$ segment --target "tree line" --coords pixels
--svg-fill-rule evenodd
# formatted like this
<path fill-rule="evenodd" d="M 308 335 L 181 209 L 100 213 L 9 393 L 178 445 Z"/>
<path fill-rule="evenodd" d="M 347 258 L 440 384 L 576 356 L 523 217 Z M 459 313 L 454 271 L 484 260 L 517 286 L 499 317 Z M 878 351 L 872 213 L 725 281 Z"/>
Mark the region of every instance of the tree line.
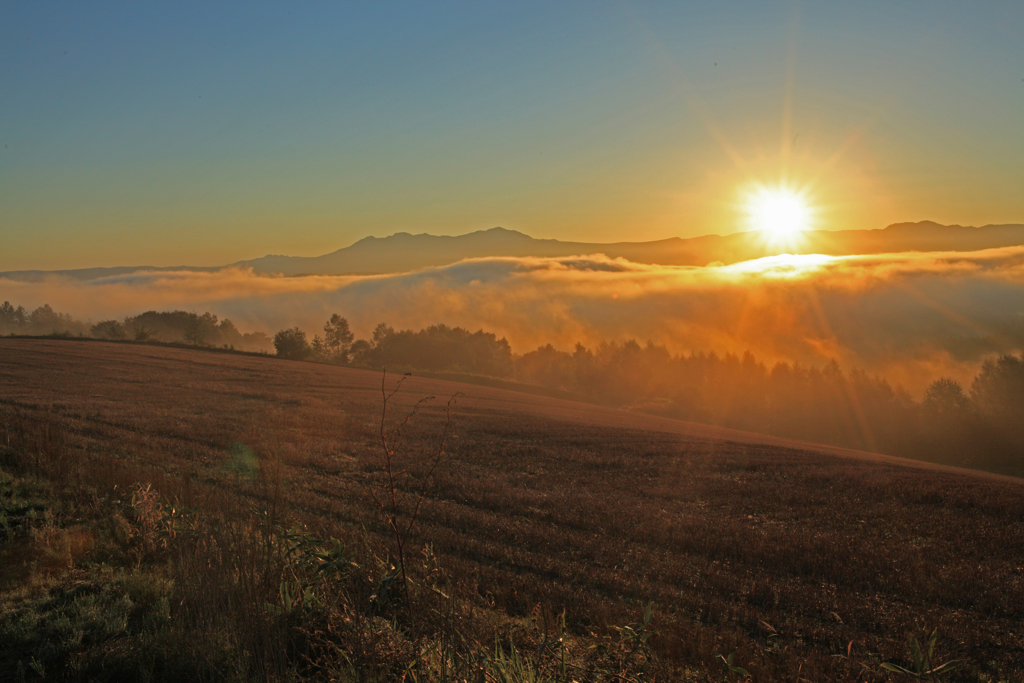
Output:
<path fill-rule="evenodd" d="M 180 343 L 196 346 L 226 348 L 245 351 L 268 352 L 273 349 L 270 337 L 261 332 L 241 333 L 230 319 L 221 320 L 210 312 L 200 313 L 182 311 L 149 311 L 133 316 L 127 316 L 121 320 L 107 319 L 90 325 L 75 319 L 69 314 L 56 312 L 47 304 L 29 312 L 22 306 L 15 307 L 6 300 L 0 307 L 0 335 L 14 335 L 91 337 L 99 339 Z"/>
<path fill-rule="evenodd" d="M 462 328 L 434 325 L 416 332 L 409 330 L 397 331 L 385 323 L 378 324 L 369 340 L 355 339 L 345 318 L 335 313 L 324 325 L 324 336 L 316 335 L 310 343 L 303 330 L 296 328 L 279 331 L 274 338 L 274 345 L 278 356 L 293 359 L 317 360 L 370 368 L 387 367 L 436 372 L 453 372 L 496 377 L 509 377 L 514 375 L 515 357 L 508 342 L 482 330 L 472 333 Z"/>
<path fill-rule="evenodd" d="M 85 336 L 89 328 L 83 323 L 74 319 L 69 314 L 56 312 L 47 304 L 30 311 L 20 305 L 15 307 L 7 300 L 0 307 L 0 334 L 15 334 L 38 335 L 63 334 L 74 336 Z"/>
<path fill-rule="evenodd" d="M 564 391 L 588 400 L 696 422 L 938 462 L 1024 475 L 1024 354 L 985 361 L 968 389 L 949 377 L 934 380 L 919 402 L 884 378 L 855 369 L 845 373 L 834 360 L 819 366 L 782 362 L 769 366 L 750 354 L 703 352 L 672 354 L 665 345 L 603 341 L 592 349 L 578 343 L 572 351 L 559 350 L 548 344 L 521 355 L 514 354 L 506 340 L 490 333 L 437 324 L 417 331 L 395 329 L 383 322 L 376 326 L 370 339 L 354 339 L 346 319 L 335 313 L 310 343 L 300 328 L 279 331 L 273 341 L 280 357 L 323 361 L 362 367 L 481 375 Z"/>
<path fill-rule="evenodd" d="M 559 350 L 548 344 L 524 354 L 514 354 L 507 340 L 490 333 L 437 324 L 415 331 L 378 323 L 369 339 L 356 339 L 346 318 L 334 313 L 311 341 L 300 327 L 281 330 L 272 339 L 260 332 L 241 333 L 230 320 L 208 313 L 154 311 L 88 325 L 45 305 L 31 311 L 4 302 L 0 307 L 0 334 L 87 336 L 113 340 L 158 341 L 266 352 L 274 350 L 279 357 L 332 363 L 367 368 L 466 374 L 502 379 L 562 391 L 582 399 L 697 422 L 932 461 L 1024 475 L 1024 354 L 987 360 L 967 388 L 950 378 L 935 379 L 919 401 L 885 379 L 856 369 L 845 373 L 835 361 L 818 366 L 781 362 L 769 366 L 750 354 L 703 352 L 674 354 L 661 344 L 605 341 L 590 349 L 578 343 L 572 351 Z"/>

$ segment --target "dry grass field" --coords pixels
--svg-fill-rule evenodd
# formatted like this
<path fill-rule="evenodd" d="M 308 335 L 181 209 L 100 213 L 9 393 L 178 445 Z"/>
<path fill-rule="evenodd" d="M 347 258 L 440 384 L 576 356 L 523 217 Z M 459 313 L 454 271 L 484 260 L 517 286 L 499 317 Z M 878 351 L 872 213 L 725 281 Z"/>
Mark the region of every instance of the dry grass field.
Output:
<path fill-rule="evenodd" d="M 468 636 L 486 642 L 485 624 L 532 647 L 563 609 L 568 631 L 581 644 L 602 642 L 611 627 L 637 621 L 647 603 L 653 603 L 651 647 L 659 662 L 650 677 L 737 680 L 717 656 L 730 654 L 757 681 L 898 681 L 879 667 L 882 662 L 908 663 L 907 637 L 940 633 L 934 661 L 965 660 L 943 680 L 1024 681 L 1024 481 L 776 439 L 499 389 L 410 377 L 388 404 L 388 425 L 396 425 L 420 398 L 433 395 L 406 428 L 394 458 L 399 470 L 423 474 L 445 423 L 445 403 L 457 392 L 444 459 L 426 488 L 419 519 L 407 536 L 417 558 L 429 542 L 446 577 L 443 591 L 478 616 Z M 124 491 L 141 482 L 186 505 L 228 510 L 238 500 L 273 508 L 282 518 L 351 542 L 393 546 L 375 496 L 384 493 L 380 439 L 381 373 L 259 357 L 103 342 L 0 339 L 0 407 L 8 421 L 59 421 L 64 457 L 58 468 L 67 482 Z M 8 584 L 22 577 L 9 542 L 2 571 Z"/>

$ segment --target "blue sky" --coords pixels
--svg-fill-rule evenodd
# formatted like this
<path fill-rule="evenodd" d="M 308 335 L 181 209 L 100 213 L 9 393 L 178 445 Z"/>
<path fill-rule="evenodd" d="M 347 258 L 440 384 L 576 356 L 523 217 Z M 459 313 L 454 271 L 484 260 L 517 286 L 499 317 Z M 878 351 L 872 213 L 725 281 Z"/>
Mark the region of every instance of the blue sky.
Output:
<path fill-rule="evenodd" d="M 805 187 L 824 229 L 879 228 L 893 222 L 928 219 L 963 224 L 1024 221 L 1024 6 L 1020 3 L 623 3 L 35 3 L 7 3 L 0 7 L 0 232 L 0 270 L 104 265 L 214 265 L 271 253 L 322 254 L 364 237 L 402 231 L 456 234 L 500 225 L 540 237 L 595 241 L 643 240 L 742 231 L 740 194 L 753 183 Z"/>

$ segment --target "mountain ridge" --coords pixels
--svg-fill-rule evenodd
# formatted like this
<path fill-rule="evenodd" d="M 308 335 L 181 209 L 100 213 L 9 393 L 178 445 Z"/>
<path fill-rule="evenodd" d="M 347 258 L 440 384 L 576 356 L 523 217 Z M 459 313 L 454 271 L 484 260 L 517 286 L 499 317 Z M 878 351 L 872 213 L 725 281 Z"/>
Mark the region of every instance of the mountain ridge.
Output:
<path fill-rule="evenodd" d="M 123 276 L 141 272 L 214 272 L 228 268 L 251 268 L 255 274 L 291 276 L 312 275 L 373 275 L 411 271 L 448 265 L 468 258 L 499 257 L 532 257 L 547 258 L 600 253 L 612 258 L 622 258 L 639 263 L 700 266 L 715 262 L 728 264 L 781 253 L 846 255 L 917 251 L 973 251 L 989 248 L 1024 245 L 1024 224 L 991 224 L 979 227 L 942 224 L 926 221 L 893 223 L 884 229 L 836 231 L 807 231 L 800 246 L 785 249 L 773 248 L 758 232 L 743 232 L 726 235 L 707 235 L 690 238 L 675 237 L 645 242 L 591 243 L 532 237 L 520 231 L 497 227 L 455 236 L 400 232 L 384 237 L 367 236 L 346 247 L 318 256 L 271 255 L 212 267 L 176 266 L 172 267 L 130 266 L 46 271 L 32 270 L 1 272 L 0 278 L 19 281 L 40 281 L 53 276 L 84 280 Z"/>

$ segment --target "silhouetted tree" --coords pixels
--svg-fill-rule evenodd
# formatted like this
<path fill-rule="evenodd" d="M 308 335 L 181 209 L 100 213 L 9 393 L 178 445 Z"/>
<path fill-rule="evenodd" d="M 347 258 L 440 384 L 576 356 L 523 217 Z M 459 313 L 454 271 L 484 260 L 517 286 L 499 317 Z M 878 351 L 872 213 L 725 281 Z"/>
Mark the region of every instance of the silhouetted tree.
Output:
<path fill-rule="evenodd" d="M 1004 355 L 996 361 L 986 360 L 983 364 L 980 372 L 971 385 L 971 397 L 982 414 L 1001 420 L 1011 419 L 1024 420 L 1024 361 L 1024 354 L 1020 358 L 1010 355 Z"/>
<path fill-rule="evenodd" d="M 917 450 L 926 450 L 929 459 L 938 461 L 965 464 L 978 449 L 979 442 L 972 432 L 972 404 L 959 383 L 952 379 L 943 377 L 932 382 L 924 393 L 921 404 L 921 414 L 920 433 L 915 446 Z"/>
<path fill-rule="evenodd" d="M 160 312 L 151 310 L 125 319 L 125 327 L 134 338 L 138 341 L 156 340 L 166 342 L 182 342 L 189 341 L 189 329 L 193 328 L 197 333 L 199 322 L 195 313 L 178 310 Z"/>
<path fill-rule="evenodd" d="M 395 332 L 393 328 L 384 322 L 381 322 L 375 327 L 370 344 L 375 348 L 380 346 L 386 340 L 388 336 L 393 335 Z"/>
<path fill-rule="evenodd" d="M 54 311 L 50 305 L 45 304 L 34 310 L 24 318 L 24 310 L 20 307 L 14 311 L 15 318 L 25 319 L 25 325 L 28 333 L 37 335 L 56 334 L 85 334 L 86 328 L 84 324 L 76 320 L 70 315 Z"/>
<path fill-rule="evenodd" d="M 929 414 L 940 420 L 962 418 L 970 406 L 970 402 L 959 383 L 949 378 L 938 378 L 927 388 L 922 400 L 922 408 Z"/>
<path fill-rule="evenodd" d="M 372 341 L 359 340 L 349 348 L 353 362 L 370 367 L 388 366 L 433 371 L 461 372 L 504 377 L 512 374 L 513 357 L 508 342 L 482 330 L 472 333 L 462 328 L 436 325 L 415 332 L 411 330 L 396 331 L 385 323 L 379 323 L 374 331 Z"/>
<path fill-rule="evenodd" d="M 25 334 L 26 330 L 28 318 L 28 314 L 22 306 L 14 307 L 6 300 L 0 307 L 0 333 L 9 334 Z"/>
<path fill-rule="evenodd" d="M 240 347 L 250 351 L 267 352 L 272 348 L 272 341 L 269 336 L 262 332 L 252 332 L 243 334 Z"/>
<path fill-rule="evenodd" d="M 184 339 L 186 342 L 196 346 L 207 345 L 218 331 L 218 323 L 217 316 L 207 312 L 200 316 L 194 313 L 189 314 L 185 321 L 184 334 Z"/>
<path fill-rule="evenodd" d="M 348 354 L 354 338 L 353 334 L 350 330 L 348 320 L 334 313 L 324 326 L 325 336 L 323 342 L 329 355 L 334 359 L 344 362 L 348 361 Z"/>
<path fill-rule="evenodd" d="M 978 440 L 984 444 L 981 449 L 986 467 L 1020 475 L 1024 473 L 1024 402 L 1024 356 L 1005 355 L 994 361 L 985 361 L 978 376 L 973 381 L 970 394 L 979 416 Z"/>
<path fill-rule="evenodd" d="M 0 333 L 7 332 L 13 332 L 20 328 L 24 325 L 24 309 L 19 306 L 17 310 L 12 306 L 9 301 L 5 301 L 0 307 Z"/>
<path fill-rule="evenodd" d="M 95 324 L 91 327 L 90 332 L 92 337 L 103 339 L 123 340 L 127 338 L 127 334 L 124 325 L 116 320 L 106 320 Z"/>
<path fill-rule="evenodd" d="M 330 352 L 323 338 L 318 335 L 315 335 L 311 343 L 311 350 L 310 357 L 317 360 L 328 360 L 330 356 Z"/>
<path fill-rule="evenodd" d="M 143 324 L 140 323 L 132 325 L 132 337 L 134 341 L 141 342 L 151 341 L 151 340 L 155 339 L 155 333 L 152 331 Z"/>
<path fill-rule="evenodd" d="M 519 358 L 516 364 L 516 375 L 519 380 L 528 383 L 566 389 L 570 389 L 573 381 L 572 363 L 574 358 L 569 354 L 555 349 L 550 343 L 533 351 L 525 354 Z"/>
<path fill-rule="evenodd" d="M 58 314 L 53 310 L 48 303 L 33 310 L 29 317 L 29 324 L 33 333 L 40 334 L 53 331 L 61 322 Z"/>
<path fill-rule="evenodd" d="M 273 341 L 277 356 L 283 358 L 297 360 L 307 359 L 313 351 L 307 341 L 305 333 L 297 327 L 289 329 L 283 330 L 276 333 Z"/>
<path fill-rule="evenodd" d="M 371 364 L 371 360 L 370 356 L 373 350 L 371 343 L 362 339 L 353 342 L 349 350 L 350 361 L 354 364 L 361 365 L 367 365 Z"/>
<path fill-rule="evenodd" d="M 210 339 L 210 343 L 220 346 L 225 346 L 233 348 L 245 346 L 245 337 L 229 319 L 222 319 L 213 331 Z"/>

